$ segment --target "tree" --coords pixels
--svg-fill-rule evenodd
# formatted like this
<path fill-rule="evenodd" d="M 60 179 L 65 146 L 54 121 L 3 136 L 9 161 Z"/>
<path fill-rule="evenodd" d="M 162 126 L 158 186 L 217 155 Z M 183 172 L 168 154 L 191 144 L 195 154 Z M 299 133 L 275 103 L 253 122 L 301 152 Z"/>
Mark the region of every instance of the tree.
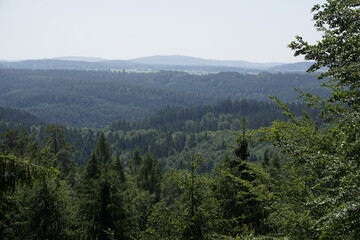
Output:
<path fill-rule="evenodd" d="M 7 131 L 1 136 L 5 138 L 1 145 L 0 154 L 0 238 L 11 239 L 10 233 L 15 234 L 13 229 L 14 219 L 12 215 L 8 215 L 12 206 L 16 205 L 16 203 L 13 196 L 17 189 L 21 188 L 21 186 L 31 186 L 38 182 L 44 183 L 48 179 L 58 174 L 58 171 L 51 167 L 48 163 L 54 160 L 48 157 L 51 156 L 47 148 L 40 148 L 37 143 L 30 141 L 30 137 L 26 134 L 22 134 L 16 131 Z"/>
<path fill-rule="evenodd" d="M 64 130 L 60 126 L 52 124 L 47 126 L 45 130 L 46 135 L 44 140 L 45 146 L 49 147 L 50 152 L 52 153 L 55 158 L 55 164 L 60 168 L 62 175 L 67 175 L 74 168 L 75 164 L 72 158 L 74 151 L 74 147 L 65 140 Z"/>
<path fill-rule="evenodd" d="M 101 163 L 109 163 L 111 158 L 111 154 L 109 145 L 104 134 L 105 133 L 101 133 L 99 138 L 96 144 L 94 152 L 96 157 L 99 161 Z"/>
<path fill-rule="evenodd" d="M 28 219 L 28 226 L 23 230 L 28 230 L 29 232 L 25 231 L 23 237 L 27 236 L 29 233 L 32 239 L 46 240 L 67 239 L 71 239 L 74 237 L 71 229 L 71 224 L 73 224 L 71 217 L 73 213 L 70 205 L 71 203 L 68 190 L 65 182 L 58 182 L 50 181 L 39 184 L 34 191 L 30 192 L 30 196 L 26 196 L 30 199 L 25 199 L 25 203 L 27 203 L 28 210 L 26 211 Z"/>
<path fill-rule="evenodd" d="M 201 160 L 198 156 L 196 160 L 194 156 L 189 165 L 189 169 L 182 172 L 176 178 L 180 188 L 182 191 L 180 207 L 180 218 L 181 220 L 179 228 L 180 239 L 194 239 L 198 240 L 207 239 L 210 234 L 214 232 L 216 227 L 214 224 L 216 221 L 217 206 L 214 198 L 208 187 L 209 185 L 205 177 L 199 175 L 198 171 Z"/>
<path fill-rule="evenodd" d="M 315 5 L 312 10 L 314 13 L 315 27 L 323 33 L 322 40 L 311 46 L 299 36 L 289 46 L 295 51 L 295 55 L 304 55 L 306 60 L 316 61 L 308 71 L 312 72 L 326 66 L 327 71 L 319 75 L 319 78 L 328 77 L 324 85 L 332 88 L 332 97 L 324 100 L 311 94 L 302 92 L 302 96 L 309 107 L 316 107 L 321 109 L 321 116 L 325 121 L 327 126 L 321 127 L 306 114 L 301 117 L 296 117 L 279 99 L 275 99 L 286 115 L 291 119 L 287 122 L 275 121 L 272 126 L 261 130 L 262 139 L 273 143 L 289 161 L 284 164 L 282 174 L 276 179 L 267 177 L 269 193 L 265 198 L 270 198 L 273 203 L 272 208 L 275 209 L 271 217 L 272 221 L 280 224 L 278 231 L 291 236 L 295 239 L 360 239 L 360 222 L 359 218 L 360 206 L 360 139 L 359 135 L 360 131 L 360 37 L 359 33 L 360 25 L 359 0 L 328 0 L 322 5 Z"/>
<path fill-rule="evenodd" d="M 101 165 L 96 156 L 94 152 L 93 152 L 90 159 L 88 160 L 86 168 L 85 178 L 90 179 L 94 179 L 99 177 L 101 170 Z"/>
<path fill-rule="evenodd" d="M 124 168 L 121 161 L 119 156 L 116 156 L 115 162 L 114 165 L 114 169 L 117 173 L 119 177 L 120 182 L 123 183 L 126 181 L 126 177 L 125 175 Z"/>
<path fill-rule="evenodd" d="M 247 121 L 244 117 L 242 120 L 241 135 L 236 139 L 237 145 L 234 150 L 235 158 L 227 162 L 225 162 L 220 170 L 221 174 L 217 182 L 216 191 L 219 202 L 221 207 L 222 217 L 224 220 L 224 230 L 234 237 L 245 230 L 253 231 L 257 233 L 261 232 L 265 232 L 266 229 L 264 224 L 267 214 L 262 204 L 262 202 L 257 199 L 258 197 L 254 191 L 254 185 L 256 185 L 256 175 L 252 170 L 251 164 L 249 162 L 250 152 L 249 154 L 248 146 L 250 139 L 247 130 Z"/>
<path fill-rule="evenodd" d="M 201 158 L 193 156 L 186 169 L 180 170 L 173 170 L 167 177 L 168 182 L 165 182 L 165 190 L 167 194 L 161 201 L 156 203 L 152 209 L 146 231 L 144 231 L 141 239 L 165 239 L 186 240 L 195 239 L 199 240 L 206 239 L 223 239 L 215 237 L 219 227 L 218 223 L 218 207 L 217 202 L 211 190 L 211 181 L 205 176 L 199 174 L 199 166 L 201 162 Z"/>
<path fill-rule="evenodd" d="M 150 194 L 155 194 L 155 199 L 157 202 L 160 198 L 160 194 L 161 172 L 158 163 L 157 159 L 150 153 L 147 153 L 141 165 L 138 178 L 138 184 L 141 189 L 146 190 L 150 192 Z"/>
<path fill-rule="evenodd" d="M 111 239 L 126 239 L 125 226 L 126 219 L 122 191 L 124 190 L 123 185 L 125 181 L 125 177 L 119 157 L 115 158 L 115 163 L 110 162 L 111 153 L 107 142 L 103 133 L 101 134 L 90 159 L 88 161 L 81 185 L 79 186 L 80 206 L 78 215 L 82 225 L 81 229 L 86 237 L 86 239 L 102 240 Z"/>
<path fill-rule="evenodd" d="M 129 163 L 129 167 L 132 174 L 137 174 L 140 168 L 142 161 L 143 161 L 140 153 L 139 149 L 137 149 L 134 151 L 133 158 L 132 157 Z"/>
<path fill-rule="evenodd" d="M 322 5 L 317 4 L 313 7 L 315 26 L 317 30 L 322 32 L 322 40 L 313 45 L 311 45 L 305 41 L 299 36 L 288 46 L 295 51 L 295 56 L 304 55 L 305 59 L 316 61 L 307 71 L 313 72 L 323 67 L 328 67 L 327 71 L 319 76 L 319 78 L 330 77 L 327 81 L 325 85 L 330 86 L 333 90 L 330 102 L 339 101 L 355 109 L 359 109 L 360 95 L 359 91 L 360 85 L 359 81 L 360 69 L 359 65 L 360 59 L 360 34 L 359 36 L 360 22 L 359 1 L 355 0 L 328 0 Z"/>

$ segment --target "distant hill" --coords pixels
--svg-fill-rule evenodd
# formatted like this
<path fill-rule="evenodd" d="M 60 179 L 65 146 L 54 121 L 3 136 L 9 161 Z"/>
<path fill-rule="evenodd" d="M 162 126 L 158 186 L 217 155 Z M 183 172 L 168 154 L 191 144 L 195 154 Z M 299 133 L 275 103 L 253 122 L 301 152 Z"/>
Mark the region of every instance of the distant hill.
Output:
<path fill-rule="evenodd" d="M 92 69 L 96 69 L 100 66 L 96 63 L 92 63 L 84 61 L 74 61 L 55 59 L 41 59 L 39 60 L 34 60 L 14 61 L 2 62 L 0 66 L 1 68 L 22 69 L 77 69 L 81 70 Z"/>
<path fill-rule="evenodd" d="M 196 65 L 197 66 L 222 66 L 230 67 L 253 68 L 267 68 L 283 64 L 285 63 L 257 63 L 240 60 L 221 60 L 205 59 L 193 57 L 177 55 L 159 55 L 157 56 L 152 56 L 133 59 L 127 60 L 136 63 L 146 64 L 167 65 L 175 65 L 192 66 Z"/>
<path fill-rule="evenodd" d="M 43 70 L 48 69 L 71 70 L 113 70 L 158 71 L 164 70 L 175 71 L 185 71 L 205 73 L 210 72 L 210 73 L 225 72 L 238 72 L 242 73 L 251 72 L 256 73 L 260 71 L 259 69 L 251 69 L 238 67 L 220 66 L 214 65 L 210 66 L 202 65 L 166 65 L 154 64 L 138 63 L 130 61 L 120 60 L 105 60 L 97 62 L 79 61 L 66 60 L 54 59 L 43 59 L 39 60 L 32 60 L 16 61 L 0 62 L 0 68 L 5 69 L 35 69 Z"/>
<path fill-rule="evenodd" d="M 145 67 L 140 64 L 130 62 L 122 60 L 108 60 L 100 61 L 96 62 L 67 60 L 55 59 L 42 59 L 38 60 L 32 60 L 16 61 L 0 62 L 0 68 L 19 69 L 52 69 L 75 70 L 102 70 L 123 69 L 140 69 Z"/>
<path fill-rule="evenodd" d="M 168 71 L 186 71 L 196 73 L 209 73 L 230 72 L 249 73 L 272 72 L 304 72 L 313 64 L 310 62 L 301 62 L 288 64 L 278 63 L 257 63 L 239 60 L 219 60 L 205 59 L 193 57 L 176 55 L 170 55 L 166 56 L 154 56 L 125 60 L 107 60 L 102 58 L 69 56 L 50 59 L 29 60 L 17 61 L 0 61 L 0 68 L 19 69 L 49 69 L 84 70 L 119 70 L 142 71 L 159 71 L 163 70 Z"/>
<path fill-rule="evenodd" d="M 298 63 L 293 63 L 280 65 L 269 68 L 269 70 L 274 71 L 284 72 L 283 71 L 289 72 L 293 71 L 294 72 L 300 72 L 298 71 L 304 72 L 308 70 L 311 66 L 314 63 L 312 62 L 296 62 Z"/>

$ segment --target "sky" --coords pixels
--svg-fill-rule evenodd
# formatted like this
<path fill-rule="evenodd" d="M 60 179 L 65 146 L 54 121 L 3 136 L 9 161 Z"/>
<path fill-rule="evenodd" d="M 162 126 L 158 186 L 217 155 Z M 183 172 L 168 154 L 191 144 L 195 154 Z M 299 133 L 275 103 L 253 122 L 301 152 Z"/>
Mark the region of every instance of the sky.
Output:
<path fill-rule="evenodd" d="M 0 60 L 39 59 L 66 56 L 84 56 L 123 60 L 155 55 L 183 55 L 209 59 L 230 60 L 243 60 L 255 62 L 294 62 L 303 61 L 302 57 L 293 58 L 293 51 L 286 46 L 299 35 L 309 42 L 314 43 L 321 38 L 321 34 L 314 29 L 311 10 L 312 6 L 326 0 L 0 0 Z"/>

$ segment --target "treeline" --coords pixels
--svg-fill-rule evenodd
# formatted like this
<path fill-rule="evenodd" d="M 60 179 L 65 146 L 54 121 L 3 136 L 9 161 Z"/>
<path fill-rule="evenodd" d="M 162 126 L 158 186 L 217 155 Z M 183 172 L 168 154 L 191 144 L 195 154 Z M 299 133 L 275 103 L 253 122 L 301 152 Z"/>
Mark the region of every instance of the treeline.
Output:
<path fill-rule="evenodd" d="M 264 73 L 254 74 L 224 73 L 200 75 L 171 71 L 163 71 L 152 73 L 145 73 L 98 71 L 54 70 L 0 69 L 0 104 L 3 106 L 21 108 L 50 123 L 55 123 L 67 126 L 86 127 L 102 127 L 118 119 L 123 119 L 132 121 L 141 119 L 167 106 L 175 106 L 188 107 L 215 104 L 218 99 L 240 99 L 244 98 L 269 101 L 268 95 L 282 96 L 283 101 L 294 101 L 294 96 L 298 95 L 292 88 L 296 87 L 316 94 L 325 95 L 330 92 L 318 86 L 315 75 L 307 74 L 276 74 Z"/>
<path fill-rule="evenodd" d="M 183 131 L 181 132 L 195 133 L 205 131 L 214 131 L 227 129 L 236 130 L 240 130 L 240 119 L 245 116 L 249 122 L 249 128 L 254 129 L 261 127 L 269 126 L 273 120 L 287 120 L 287 117 L 283 114 L 281 109 L 274 103 L 249 99 L 241 99 L 232 100 L 229 99 L 225 100 L 219 100 L 215 105 L 205 105 L 194 107 L 173 107 L 169 106 L 156 112 L 140 121 L 131 122 L 124 120 L 114 121 L 110 126 L 110 130 L 123 130 L 125 131 L 135 129 L 155 129 L 161 131 L 168 132 Z M 292 103 L 288 107 L 297 115 L 301 115 L 303 110 L 307 110 L 312 117 L 316 117 L 317 113 L 314 109 L 306 109 L 304 104 Z"/>
<path fill-rule="evenodd" d="M 78 165 L 85 165 L 89 158 L 97 140 L 101 132 L 104 132 L 110 143 L 110 149 L 122 158 L 129 158 L 134 149 L 138 149 L 142 155 L 149 151 L 159 160 L 162 169 L 181 168 L 183 157 L 189 158 L 193 152 L 199 154 L 209 159 L 201 168 L 201 172 L 212 172 L 221 161 L 224 155 L 229 153 L 229 148 L 233 134 L 240 130 L 240 119 L 245 116 L 248 120 L 248 126 L 252 129 L 268 126 L 277 119 L 288 120 L 286 116 L 282 114 L 279 107 L 271 103 L 245 99 L 232 101 L 228 99 L 219 101 L 217 105 L 208 105 L 190 108 L 176 107 L 168 107 L 140 121 L 131 123 L 121 120 L 112 124 L 109 129 L 105 130 L 82 128 L 64 128 L 65 139 L 75 147 L 74 160 Z M 20 123 L 10 122 L 4 122 L 0 124 L 0 130 L 15 129 L 31 131 L 41 142 L 45 137 L 45 125 L 28 127 Z M 264 149 L 258 147 L 254 142 L 250 147 L 253 153 L 249 159 L 256 162 L 262 156 Z M 304 109 L 304 105 L 292 103 L 290 107 L 299 116 Z M 316 111 L 310 111 L 314 117 Z"/>
<path fill-rule="evenodd" d="M 16 107 L 32 113 L 36 116 L 50 123 L 55 123 L 67 126 L 88 127 L 102 127 L 121 117 L 125 118 L 129 120 L 139 119 L 168 105 L 183 106 L 195 106 L 215 102 L 215 98 L 212 98 L 194 94 L 148 87 L 127 83 L 110 77 L 117 74 L 109 72 L 101 72 L 56 70 L 52 71 L 10 70 L 0 70 L 0 83 L 2 87 L 0 90 L 0 101 L 3 106 Z"/>
<path fill-rule="evenodd" d="M 136 74 L 126 73 L 122 73 L 124 81 L 139 84 L 143 86 L 153 87 L 172 90 L 182 91 L 211 96 L 221 99 L 231 98 L 229 99 L 244 98 L 268 101 L 268 95 L 280 96 L 283 101 L 292 103 L 299 94 L 294 91 L 294 87 L 298 88 L 302 90 L 316 95 L 327 96 L 330 94 L 329 89 L 319 87 L 323 81 L 318 79 L 316 74 L 282 73 L 272 73 L 264 72 L 256 74 L 247 74 L 235 72 L 222 72 L 214 74 L 195 75 L 184 72 L 174 71 L 162 71 L 144 75 L 146 78 Z"/>

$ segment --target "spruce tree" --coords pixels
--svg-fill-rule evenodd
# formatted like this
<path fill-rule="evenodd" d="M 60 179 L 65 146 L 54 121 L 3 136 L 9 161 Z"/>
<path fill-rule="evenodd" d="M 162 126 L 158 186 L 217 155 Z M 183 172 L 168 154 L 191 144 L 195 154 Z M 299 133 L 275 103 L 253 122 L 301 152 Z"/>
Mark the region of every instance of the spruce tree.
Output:
<path fill-rule="evenodd" d="M 96 157 L 100 163 L 110 163 L 111 157 L 110 149 L 109 145 L 107 141 L 104 133 L 101 133 L 95 147 L 94 152 L 96 156 Z"/>
<path fill-rule="evenodd" d="M 218 181 L 217 190 L 217 197 L 220 203 L 222 214 L 222 218 L 225 219 L 225 225 L 229 229 L 223 229 L 231 235 L 235 236 L 241 233 L 245 229 L 258 233 L 265 232 L 265 227 L 264 222 L 267 216 L 266 212 L 262 204 L 262 202 L 257 199 L 257 195 L 252 191 L 253 186 L 255 183 L 256 175 L 251 169 L 248 161 L 250 156 L 248 148 L 249 143 L 249 139 L 247 131 L 247 120 L 243 117 L 242 122 L 241 134 L 236 140 L 237 145 L 234 150 L 234 159 L 224 163 L 220 173 L 222 173 Z"/>

